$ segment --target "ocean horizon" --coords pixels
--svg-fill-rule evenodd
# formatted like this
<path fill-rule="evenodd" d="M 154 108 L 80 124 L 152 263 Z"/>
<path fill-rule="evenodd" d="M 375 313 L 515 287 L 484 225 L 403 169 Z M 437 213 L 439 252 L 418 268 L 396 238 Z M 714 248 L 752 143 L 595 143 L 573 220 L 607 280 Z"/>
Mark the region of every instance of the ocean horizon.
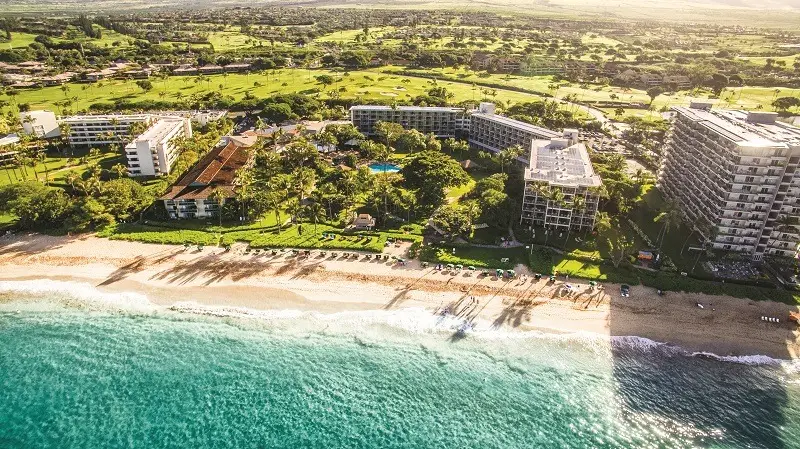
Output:
<path fill-rule="evenodd" d="M 610 338 L 586 333 L 557 333 L 495 329 L 487 322 L 465 332 L 458 318 L 437 316 L 421 309 L 324 314 L 291 310 L 261 311 L 197 306 L 189 301 L 171 309 L 153 306 L 141 293 L 103 293 L 86 284 L 45 280 L 0 282 L 0 448 L 199 448 L 450 448 L 800 448 L 800 364 L 761 356 L 725 357 L 688 351 L 634 336 Z"/>

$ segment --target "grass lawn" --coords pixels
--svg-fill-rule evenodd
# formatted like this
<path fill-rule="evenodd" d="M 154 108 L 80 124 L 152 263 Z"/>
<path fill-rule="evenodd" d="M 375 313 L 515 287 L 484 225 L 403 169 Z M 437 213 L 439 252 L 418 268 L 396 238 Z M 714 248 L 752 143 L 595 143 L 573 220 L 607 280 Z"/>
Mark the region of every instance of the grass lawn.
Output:
<path fill-rule="evenodd" d="M 11 227 L 16 223 L 17 217 L 11 214 L 0 214 L 0 230 L 4 230 Z"/>
<path fill-rule="evenodd" d="M 455 202 L 460 201 L 461 197 L 471 191 L 475 186 L 476 182 L 488 176 L 486 173 L 473 170 L 466 172 L 469 174 L 470 178 L 469 182 L 462 186 L 457 187 L 447 190 L 446 194 L 446 198 L 448 202 Z"/>
<path fill-rule="evenodd" d="M 43 181 L 47 175 L 51 185 L 66 187 L 66 179 L 69 173 L 74 173 L 82 176 L 88 169 L 89 163 L 97 163 L 102 168 L 108 170 L 117 163 L 126 164 L 126 158 L 121 153 L 101 153 L 98 157 L 90 158 L 86 164 L 80 164 L 80 158 L 89 151 L 85 148 L 80 148 L 75 151 L 69 166 L 67 165 L 69 157 L 58 154 L 49 153 L 44 165 L 38 162 L 35 167 L 8 167 L 0 168 L 0 186 L 13 183 L 37 179 Z"/>
<path fill-rule="evenodd" d="M 237 29 L 230 29 L 232 30 L 208 32 L 208 38 L 209 42 L 213 47 L 215 52 L 223 52 L 235 50 L 260 46 L 270 46 L 269 41 L 263 40 L 247 35 L 243 34 Z"/>
<path fill-rule="evenodd" d="M 661 246 L 661 251 L 669 257 L 680 271 L 689 271 L 695 261 L 696 253 L 685 250 L 681 253 L 685 243 L 687 248 L 693 246 L 699 246 L 701 242 L 694 236 L 690 236 L 691 231 L 683 222 L 678 228 L 674 228 L 668 231 Z M 643 191 L 643 195 L 629 215 L 631 219 L 654 243 L 662 228 L 662 225 L 653 221 L 664 203 L 660 192 L 651 186 L 647 186 Z M 698 269 L 702 265 L 698 264 Z"/>
<path fill-rule="evenodd" d="M 224 234 L 222 244 L 229 244 L 238 241 L 245 241 L 255 248 L 291 248 L 338 249 L 357 250 L 373 252 L 381 252 L 387 240 L 386 235 L 341 235 L 341 228 L 336 228 L 328 225 L 318 224 L 315 231 L 313 223 L 303 223 L 302 228 L 302 235 L 299 230 L 300 226 L 290 226 L 280 232 L 268 231 L 243 231 Z M 335 239 L 327 239 L 322 236 L 323 233 L 332 233 L 336 235 Z"/>
<path fill-rule="evenodd" d="M 326 34 L 315 39 L 314 42 L 319 43 L 331 42 L 336 43 L 354 43 L 356 36 L 363 34 L 363 29 L 355 29 L 351 30 L 344 30 Z M 388 26 L 386 27 L 369 28 L 369 36 L 366 42 L 368 43 L 372 42 L 373 44 L 378 39 L 382 38 L 383 35 L 388 32 L 393 31 L 395 27 Z"/>
<path fill-rule="evenodd" d="M 624 43 L 616 39 L 611 38 L 595 33 L 587 33 L 581 36 L 581 40 L 582 44 L 587 45 L 600 45 L 610 47 L 615 47 L 619 45 Z"/>
<path fill-rule="evenodd" d="M 92 44 L 101 47 L 112 47 L 123 48 L 131 46 L 132 38 L 109 29 L 103 28 L 98 25 L 94 25 L 94 28 L 101 31 L 101 37 L 97 39 L 87 37 L 83 31 L 74 26 L 69 26 L 63 36 L 51 38 L 57 43 L 72 42 L 79 42 L 85 44 Z"/>
<path fill-rule="evenodd" d="M 28 46 L 33 43 L 37 35 L 28 33 L 18 32 L 11 32 L 11 41 L 0 41 L 0 49 L 11 49 L 24 48 Z"/>
<path fill-rule="evenodd" d="M 561 99 L 568 95 L 574 95 L 579 102 L 612 101 L 634 102 L 649 104 L 650 100 L 645 91 L 640 89 L 629 89 L 612 86 L 591 85 L 585 88 L 578 85 L 564 82 L 554 83 L 552 76 L 532 76 L 480 73 L 467 68 L 446 68 L 442 69 L 417 69 L 413 71 L 427 74 L 458 79 L 465 83 L 489 83 L 525 89 L 549 94 Z M 728 88 L 719 99 L 709 99 L 712 93 L 708 90 L 684 91 L 662 94 L 653 101 L 655 112 L 664 107 L 688 105 L 692 99 L 704 99 L 721 106 L 748 109 L 755 109 L 760 106 L 765 110 L 772 110 L 771 102 L 775 100 L 775 88 L 745 86 L 738 88 Z M 780 88 L 779 96 L 800 96 L 800 89 Z M 629 115 L 654 115 L 658 113 L 645 110 L 627 110 Z M 389 66 L 379 69 L 388 72 L 400 70 L 403 68 Z M 607 114 L 613 115 L 614 110 L 605 110 Z M 616 99 L 612 99 L 611 95 L 616 95 Z M 555 84 L 558 89 L 552 89 Z"/>
<path fill-rule="evenodd" d="M 95 84 L 69 83 L 67 93 L 62 92 L 60 87 L 50 87 L 20 90 L 13 100 L 5 94 L 0 95 L 0 99 L 9 102 L 2 112 L 13 110 L 15 103 L 28 103 L 32 109 L 48 109 L 58 112 L 74 113 L 85 110 L 93 103 L 123 101 L 160 100 L 174 101 L 217 91 L 241 100 L 247 91 L 258 97 L 266 97 L 280 93 L 300 93 L 327 98 L 327 92 L 316 94 L 322 87 L 314 77 L 322 74 L 331 75 L 336 79 L 335 85 L 326 87 L 325 91 L 344 89 L 338 93 L 344 98 L 357 98 L 361 101 L 379 100 L 409 100 L 428 91 L 434 82 L 425 78 L 405 77 L 370 71 L 353 71 L 348 73 L 328 70 L 282 69 L 265 73 L 217 75 L 207 76 L 208 82 L 196 82 L 196 77 L 170 77 L 164 80 L 155 80 L 153 89 L 147 93 L 136 85 L 134 80 L 106 80 Z M 481 92 L 464 83 L 438 82 L 438 86 L 444 86 L 454 94 L 453 101 L 457 102 L 472 99 L 481 100 Z M 540 98 L 533 95 L 499 89 L 496 99 L 508 102 L 532 101 Z M 64 112 L 53 103 L 68 97 L 77 97 L 76 101 Z M 254 87 L 255 82 L 261 83 L 260 87 Z"/>
<path fill-rule="evenodd" d="M 155 226 L 135 224 L 121 224 L 114 227 L 109 227 L 98 233 L 99 236 L 109 238 L 115 240 L 124 240 L 148 243 L 165 244 L 173 244 L 177 245 L 187 243 L 195 245 L 203 245 L 210 246 L 218 244 L 219 240 L 219 234 L 195 230 L 179 229 L 173 229 Z"/>
<path fill-rule="evenodd" d="M 500 268 L 505 269 L 509 269 L 519 264 L 527 264 L 527 255 L 524 248 L 491 248 L 456 246 L 449 246 L 444 243 L 441 247 L 437 246 L 425 246 L 420 253 L 420 259 L 424 261 L 435 263 L 452 264 L 456 265 L 460 264 L 465 267 L 472 266 L 484 268 L 495 269 Z M 506 258 L 510 260 L 507 262 L 501 262 Z"/>
<path fill-rule="evenodd" d="M 215 219 L 201 220 L 188 220 L 160 222 L 149 220 L 142 224 L 123 224 L 101 231 L 100 236 L 115 239 L 165 244 L 222 245 L 244 242 L 255 248 L 293 248 L 354 250 L 380 253 L 390 238 L 421 242 L 421 236 L 396 232 L 373 232 L 343 233 L 342 229 L 325 224 L 318 224 L 315 231 L 313 223 L 302 223 L 302 235 L 297 225 L 291 225 L 278 232 L 274 218 L 266 217 L 258 222 L 241 225 L 224 223 L 222 227 L 217 226 Z M 324 238 L 323 234 L 336 234 L 334 239 Z"/>

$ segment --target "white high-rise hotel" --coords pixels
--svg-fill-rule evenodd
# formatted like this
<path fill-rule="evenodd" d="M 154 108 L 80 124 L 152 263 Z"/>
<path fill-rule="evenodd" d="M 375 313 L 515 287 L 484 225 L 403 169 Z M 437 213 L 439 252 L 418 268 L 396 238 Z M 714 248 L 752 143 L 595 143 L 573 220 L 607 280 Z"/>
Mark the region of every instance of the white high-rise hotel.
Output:
<path fill-rule="evenodd" d="M 751 254 L 756 261 L 765 255 L 796 256 L 800 240 L 800 232 L 796 224 L 800 209 L 800 129 L 776 120 L 778 114 L 767 112 L 747 112 L 728 110 L 712 110 L 709 103 L 694 103 L 689 107 L 673 107 L 676 116 L 659 174 L 659 185 L 666 198 L 674 200 L 679 204 L 686 220 L 711 243 L 714 248 Z"/>
<path fill-rule="evenodd" d="M 177 141 L 181 138 L 190 138 L 192 134 L 191 123 L 189 119 L 177 117 L 166 117 L 159 119 L 143 133 L 130 142 L 125 148 L 125 152 L 128 163 L 128 171 L 131 176 L 159 176 L 169 174 L 173 163 L 178 155 Z"/>

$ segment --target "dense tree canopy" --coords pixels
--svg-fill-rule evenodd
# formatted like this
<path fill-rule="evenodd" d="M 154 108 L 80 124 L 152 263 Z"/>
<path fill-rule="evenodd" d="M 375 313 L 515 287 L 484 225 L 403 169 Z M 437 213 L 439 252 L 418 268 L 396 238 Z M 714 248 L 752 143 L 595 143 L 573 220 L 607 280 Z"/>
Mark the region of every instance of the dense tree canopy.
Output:
<path fill-rule="evenodd" d="M 406 187 L 416 191 L 420 206 L 434 208 L 440 205 L 444 201 L 446 189 L 463 185 L 469 181 L 469 177 L 460 164 L 448 155 L 437 151 L 426 150 L 412 156 L 407 164 L 402 168 L 401 173 L 404 178 Z"/>

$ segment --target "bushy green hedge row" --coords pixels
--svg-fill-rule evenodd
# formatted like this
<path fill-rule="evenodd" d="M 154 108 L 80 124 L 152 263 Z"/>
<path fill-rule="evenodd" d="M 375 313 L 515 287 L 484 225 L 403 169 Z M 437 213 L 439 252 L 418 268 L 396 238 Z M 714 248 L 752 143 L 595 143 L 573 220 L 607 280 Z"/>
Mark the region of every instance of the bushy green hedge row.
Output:
<path fill-rule="evenodd" d="M 181 245 L 188 243 L 194 245 L 206 245 L 208 246 L 217 245 L 219 237 L 215 234 L 201 231 L 187 230 L 175 230 L 144 225 L 132 224 L 122 224 L 115 226 L 109 227 L 99 232 L 99 236 L 115 240 L 121 240 L 134 241 L 146 243 L 167 244 Z"/>
<path fill-rule="evenodd" d="M 756 300 L 769 300 L 792 304 L 800 303 L 800 294 L 791 291 L 736 284 L 728 282 L 714 282 L 696 279 L 686 276 L 660 272 L 662 273 L 641 273 L 640 278 L 643 285 L 667 291 L 697 292 L 712 295 L 725 295 Z"/>

